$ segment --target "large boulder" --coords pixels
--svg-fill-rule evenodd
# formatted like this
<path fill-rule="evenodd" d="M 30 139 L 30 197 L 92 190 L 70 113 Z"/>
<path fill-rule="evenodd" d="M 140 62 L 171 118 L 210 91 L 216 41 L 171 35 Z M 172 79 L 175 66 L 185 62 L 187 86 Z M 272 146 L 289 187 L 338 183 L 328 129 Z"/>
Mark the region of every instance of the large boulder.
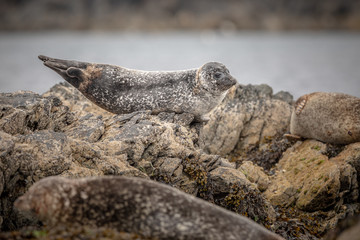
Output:
<path fill-rule="evenodd" d="M 210 114 L 210 120 L 202 129 L 200 135 L 200 147 L 209 153 L 225 156 L 231 153 L 236 153 L 244 151 L 248 151 L 262 143 L 264 139 L 282 135 L 289 130 L 290 119 L 292 108 L 291 103 L 293 98 L 290 94 L 283 92 L 279 94 L 273 95 L 272 90 L 268 85 L 256 85 L 258 86 L 248 85 L 246 86 L 238 85 L 230 89 L 226 99 L 216 108 Z"/>
<path fill-rule="evenodd" d="M 360 151 L 354 151 L 358 143 L 351 145 L 337 156 L 329 159 L 325 152 L 327 148 L 325 144 L 314 140 L 308 140 L 303 142 L 299 142 L 285 152 L 277 166 L 278 171 L 272 178 L 272 183 L 265 193 L 265 195 L 274 205 L 285 206 L 289 206 L 294 203 L 299 209 L 307 211 L 325 210 L 334 205 L 341 199 L 351 202 L 356 202 L 358 198 L 358 190 L 357 171 L 349 162 L 355 163 Z"/>

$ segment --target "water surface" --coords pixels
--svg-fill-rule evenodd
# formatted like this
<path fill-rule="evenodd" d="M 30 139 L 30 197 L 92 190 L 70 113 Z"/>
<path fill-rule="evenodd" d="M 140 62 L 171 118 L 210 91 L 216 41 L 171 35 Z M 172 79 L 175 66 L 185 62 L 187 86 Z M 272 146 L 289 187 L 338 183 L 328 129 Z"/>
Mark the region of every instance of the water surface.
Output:
<path fill-rule="evenodd" d="M 204 63 L 210 61 L 218 61 L 224 63 L 239 82 L 245 84 L 259 84 L 264 83 L 272 86 L 275 92 L 282 90 L 291 92 L 296 98 L 303 94 L 316 91 L 332 91 L 348 93 L 360 97 L 360 34 L 343 32 L 301 32 L 279 33 L 247 32 L 226 33 L 214 32 L 177 32 L 141 33 L 64 32 L 34 32 L 29 33 L 0 33 L 0 92 L 10 92 L 20 90 L 29 90 L 39 93 L 46 92 L 51 86 L 63 80 L 56 73 L 47 68 L 37 59 L 37 55 L 41 54 L 59 58 L 81 60 L 90 62 L 107 63 L 143 70 L 173 70 L 199 67 Z"/>

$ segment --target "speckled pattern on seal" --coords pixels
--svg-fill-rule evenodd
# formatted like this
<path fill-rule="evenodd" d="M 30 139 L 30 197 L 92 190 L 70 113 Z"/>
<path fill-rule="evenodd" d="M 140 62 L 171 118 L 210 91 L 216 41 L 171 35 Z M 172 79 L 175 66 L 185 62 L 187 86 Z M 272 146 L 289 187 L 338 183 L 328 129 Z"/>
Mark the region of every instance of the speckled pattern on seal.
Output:
<path fill-rule="evenodd" d="M 229 71 L 223 64 L 215 62 L 209 62 L 197 69 L 193 69 L 176 71 L 145 71 L 130 69 L 118 66 L 102 64 L 96 64 L 67 60 L 55 59 L 44 56 L 39 56 L 46 66 L 54 70 L 75 87 L 90 100 L 99 106 L 113 113 L 120 114 L 149 110 L 154 114 L 161 112 L 190 113 L 199 121 L 207 121 L 204 115 L 210 111 L 222 101 L 226 94 L 228 89 L 236 84 L 236 80 L 230 75 Z"/>
<path fill-rule="evenodd" d="M 50 225 L 69 224 L 77 224 L 101 227 L 110 227 L 122 231 L 139 234 L 145 237 L 150 237 L 160 239 L 203 239 L 209 240 L 222 239 L 233 240 L 246 239 L 251 240 L 266 239 L 283 239 L 247 218 L 236 214 L 187 194 L 169 186 L 152 181 L 138 178 L 130 178 L 118 176 L 76 179 L 72 180 L 57 176 L 45 178 L 34 184 L 26 194 L 16 200 L 15 205 L 18 209 L 35 212 L 40 219 Z"/>

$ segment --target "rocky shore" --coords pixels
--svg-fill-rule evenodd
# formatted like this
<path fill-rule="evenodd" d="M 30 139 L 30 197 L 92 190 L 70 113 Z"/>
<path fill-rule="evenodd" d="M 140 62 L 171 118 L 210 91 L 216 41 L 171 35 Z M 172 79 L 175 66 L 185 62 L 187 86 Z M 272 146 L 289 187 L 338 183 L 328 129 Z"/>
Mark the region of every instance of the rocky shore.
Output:
<path fill-rule="evenodd" d="M 144 178 L 161 182 L 247 217 L 287 239 L 319 239 L 327 235 L 328 239 L 334 239 L 342 232 L 331 229 L 339 229 L 339 222 L 348 217 L 355 216 L 359 213 L 360 143 L 355 143 L 344 146 L 332 145 L 313 140 L 290 142 L 281 136 L 288 131 L 293 101 L 292 96 L 285 92 L 274 93 L 268 85 L 238 85 L 232 88 L 227 97 L 210 115 L 210 121 L 205 124 L 193 122 L 192 116 L 185 114 L 161 113 L 155 116 L 144 112 L 122 115 L 114 115 L 99 108 L 83 97 L 77 90 L 64 82 L 55 86 L 41 96 L 31 92 L 0 93 L 0 224 L 1 228 L 0 239 L 55 239 L 59 237 L 66 239 L 81 235 L 85 239 L 94 239 L 98 236 L 108 239 L 144 239 L 131 233 L 119 233 L 110 229 L 62 228 L 48 229 L 36 219 L 14 209 L 13 202 L 27 191 L 32 184 L 45 177 L 57 175 L 73 178 L 90 176 L 119 175 Z"/>
<path fill-rule="evenodd" d="M 0 30 L 16 31 L 43 30 L 131 30 L 195 30 L 264 30 L 276 31 L 287 30 L 353 30 L 358 31 L 360 27 L 360 6 L 357 0 L 331 0 L 323 1 L 311 0 L 303 1 L 289 0 L 285 1 L 281 0 L 266 1 L 258 0 L 249 1 L 245 0 L 225 0 L 221 1 L 211 0 L 200 0 L 196 1 L 186 0 L 125 0 L 121 1 L 105 0 L 100 1 L 88 0 L 79 0 L 75 2 L 70 0 L 55 0 L 47 1 L 41 0 L 23 1 L 19 0 L 13 1 L 0 1 Z"/>

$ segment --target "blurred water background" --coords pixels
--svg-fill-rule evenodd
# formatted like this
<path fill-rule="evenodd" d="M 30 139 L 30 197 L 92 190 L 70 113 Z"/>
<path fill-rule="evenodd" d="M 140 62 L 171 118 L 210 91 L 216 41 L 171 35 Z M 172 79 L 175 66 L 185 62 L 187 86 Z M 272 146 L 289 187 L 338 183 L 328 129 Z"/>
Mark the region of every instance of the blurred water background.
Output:
<path fill-rule="evenodd" d="M 308 0 L 300 4 L 295 1 L 265 1 L 265 5 L 257 1 L 194 1 L 171 0 L 167 1 L 85 1 L 61 1 L 57 0 L 47 1 L 36 0 L 22 1 L 1 1 L 0 6 L 0 83 L 0 92 L 10 92 L 20 90 L 29 90 L 42 93 L 58 82 L 62 81 L 61 77 L 46 67 L 36 58 L 40 54 L 52 57 L 92 62 L 114 64 L 130 68 L 146 70 L 177 70 L 195 68 L 209 61 L 218 61 L 224 63 L 236 79 L 243 84 L 269 84 L 276 92 L 281 90 L 288 91 L 296 98 L 305 93 L 316 91 L 332 91 L 348 93 L 360 97 L 360 13 L 360 5 L 355 1 L 343 1 L 331 0 L 322 6 L 318 1 Z"/>

